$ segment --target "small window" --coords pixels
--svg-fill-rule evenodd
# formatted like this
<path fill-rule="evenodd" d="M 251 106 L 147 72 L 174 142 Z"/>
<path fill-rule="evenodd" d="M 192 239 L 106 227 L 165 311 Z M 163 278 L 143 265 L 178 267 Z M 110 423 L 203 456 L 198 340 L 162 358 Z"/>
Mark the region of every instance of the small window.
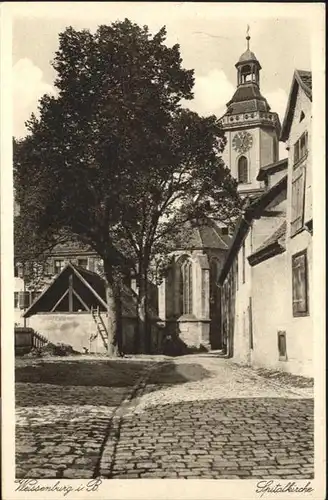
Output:
<path fill-rule="evenodd" d="M 302 111 L 300 115 L 300 123 L 305 117 L 305 115 L 303 111 Z"/>
<path fill-rule="evenodd" d="M 306 250 L 292 256 L 292 294 L 293 312 L 293 316 L 301 316 L 308 315 L 309 311 L 308 306 L 308 283 L 307 260 L 307 254 Z"/>
<path fill-rule="evenodd" d="M 248 183 L 248 161 L 246 157 L 245 156 L 241 156 L 238 161 L 238 182 L 242 184 Z"/>
<path fill-rule="evenodd" d="M 309 133 L 305 132 L 294 145 L 294 165 L 298 163 L 307 153 L 308 149 L 308 134 Z"/>
<path fill-rule="evenodd" d="M 55 272 L 54 267 L 54 259 L 48 259 L 45 265 L 45 275 L 48 276 L 53 276 Z"/>
<path fill-rule="evenodd" d="M 287 361 L 287 355 L 286 336 L 286 332 L 282 331 L 278 331 L 278 344 L 279 360 L 283 361 Z"/>
<path fill-rule="evenodd" d="M 88 265 L 88 259 L 86 258 L 79 258 L 81 259 L 77 259 L 77 265 L 80 267 L 87 269 Z"/>
<path fill-rule="evenodd" d="M 14 292 L 14 307 L 15 309 L 19 308 L 19 292 Z"/>
<path fill-rule="evenodd" d="M 63 259 L 57 259 L 55 260 L 54 261 L 54 272 L 55 274 L 59 274 L 63 269 L 65 265 L 65 263 Z"/>
<path fill-rule="evenodd" d="M 14 266 L 14 277 L 23 278 L 24 273 L 23 272 L 23 265 L 19 263 L 16 263 Z"/>

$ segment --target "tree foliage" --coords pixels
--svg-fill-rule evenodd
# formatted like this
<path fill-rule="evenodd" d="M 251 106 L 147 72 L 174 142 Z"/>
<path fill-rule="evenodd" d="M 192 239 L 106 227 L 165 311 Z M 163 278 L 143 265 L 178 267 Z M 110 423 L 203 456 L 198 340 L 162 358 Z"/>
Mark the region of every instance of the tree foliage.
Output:
<path fill-rule="evenodd" d="M 173 249 L 179 235 L 183 237 L 185 221 L 202 221 L 206 216 L 230 225 L 238 213 L 239 203 L 235 182 L 221 160 L 225 139 L 218 120 L 215 116 L 203 117 L 182 107 L 181 102 L 193 98 L 194 71 L 184 69 L 178 44 L 170 48 L 165 45 L 166 31 L 164 27 L 152 37 L 147 26 L 141 27 L 127 20 L 99 27 L 94 34 L 87 30 L 78 31 L 69 26 L 59 37 L 59 47 L 52 64 L 58 75 L 54 83 L 59 93 L 55 96 L 45 95 L 40 101 L 38 118 L 33 115 L 28 123 L 29 136 L 16 146 L 15 167 L 17 197 L 33 239 L 50 242 L 62 231 L 76 235 L 95 250 L 103 260 L 108 292 L 109 316 L 114 317 L 119 306 L 119 278 L 114 276 L 114 268 L 123 273 L 133 268 L 139 277 L 139 319 L 147 325 L 147 285 L 153 260 Z M 109 327 L 113 339 L 117 327 L 115 320 Z"/>

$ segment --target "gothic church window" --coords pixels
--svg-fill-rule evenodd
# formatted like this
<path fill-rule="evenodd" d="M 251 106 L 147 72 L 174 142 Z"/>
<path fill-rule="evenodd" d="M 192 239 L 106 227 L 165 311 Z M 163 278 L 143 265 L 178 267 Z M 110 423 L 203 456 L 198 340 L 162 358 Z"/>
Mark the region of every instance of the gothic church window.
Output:
<path fill-rule="evenodd" d="M 193 305 L 192 294 L 193 290 L 192 267 L 192 263 L 189 257 L 185 257 L 181 263 L 180 272 L 180 310 L 182 314 L 192 314 L 193 310 Z"/>
<path fill-rule="evenodd" d="M 246 157 L 245 156 L 241 156 L 238 161 L 238 182 L 243 184 L 248 183 L 248 161 Z"/>

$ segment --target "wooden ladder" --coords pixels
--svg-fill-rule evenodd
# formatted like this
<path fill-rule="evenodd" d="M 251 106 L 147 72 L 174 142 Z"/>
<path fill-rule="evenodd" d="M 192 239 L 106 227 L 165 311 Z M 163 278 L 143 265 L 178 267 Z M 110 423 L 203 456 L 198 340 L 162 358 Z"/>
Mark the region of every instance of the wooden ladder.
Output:
<path fill-rule="evenodd" d="M 91 307 L 91 314 L 96 324 L 97 328 L 97 334 L 91 337 L 90 340 L 94 340 L 97 336 L 99 333 L 101 337 L 104 345 L 107 351 L 108 343 L 108 333 L 106 327 L 102 318 L 100 314 L 99 306 L 96 307 L 98 308 L 95 308 Z"/>

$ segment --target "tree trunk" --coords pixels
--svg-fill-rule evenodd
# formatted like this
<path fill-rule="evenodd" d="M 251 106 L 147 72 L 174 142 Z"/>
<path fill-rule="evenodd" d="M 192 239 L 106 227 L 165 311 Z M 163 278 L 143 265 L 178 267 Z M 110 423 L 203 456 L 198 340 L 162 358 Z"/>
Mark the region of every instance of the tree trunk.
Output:
<path fill-rule="evenodd" d="M 147 266 L 145 262 L 143 262 L 139 269 L 140 269 L 139 274 L 138 302 L 138 324 L 139 346 L 139 351 L 149 354 L 151 351 L 151 343 L 150 334 L 148 313 L 148 309 L 147 270 Z"/>
<path fill-rule="evenodd" d="M 116 343 L 119 355 L 123 355 L 123 335 L 122 314 L 122 301 L 121 294 L 117 292 L 116 297 L 116 306 L 117 318 L 116 339 Z"/>
<path fill-rule="evenodd" d="M 114 281 L 113 272 L 110 264 L 104 262 L 104 267 L 106 282 L 106 292 L 107 314 L 107 333 L 108 337 L 107 342 L 107 352 L 108 356 L 113 357 L 117 357 L 119 353 L 118 352 L 117 343 L 118 335 L 119 319 L 119 315 L 120 311 L 118 309 L 117 290 Z"/>

